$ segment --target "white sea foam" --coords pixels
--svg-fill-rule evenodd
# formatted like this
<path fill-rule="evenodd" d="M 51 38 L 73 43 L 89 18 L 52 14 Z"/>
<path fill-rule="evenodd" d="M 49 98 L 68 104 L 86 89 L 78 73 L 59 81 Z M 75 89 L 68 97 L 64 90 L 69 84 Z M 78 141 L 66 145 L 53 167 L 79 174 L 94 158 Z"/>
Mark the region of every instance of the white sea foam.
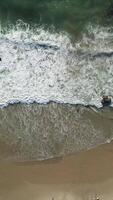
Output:
<path fill-rule="evenodd" d="M 45 103 L 49 101 L 54 101 L 75 104 L 94 105 L 101 106 L 100 101 L 102 94 L 106 94 L 113 95 L 113 56 L 108 54 L 113 51 L 113 33 L 108 29 L 97 27 L 95 28 L 90 26 L 88 29 L 88 34 L 84 34 L 82 40 L 72 45 L 70 38 L 64 33 L 51 33 L 42 28 L 38 28 L 34 31 L 28 28 L 23 30 L 21 27 L 16 27 L 3 34 L 2 31 L 0 35 L 0 57 L 3 59 L 0 63 L 0 105 L 6 105 L 10 102 L 20 101 L 25 102 L 30 102 L 35 101 L 41 103 Z"/>

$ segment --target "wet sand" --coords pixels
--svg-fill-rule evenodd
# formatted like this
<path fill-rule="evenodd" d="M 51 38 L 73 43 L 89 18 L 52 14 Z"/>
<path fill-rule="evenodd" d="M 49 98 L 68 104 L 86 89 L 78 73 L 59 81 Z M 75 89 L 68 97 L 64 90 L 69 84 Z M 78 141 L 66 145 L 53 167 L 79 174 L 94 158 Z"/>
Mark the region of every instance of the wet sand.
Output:
<path fill-rule="evenodd" d="M 85 152 L 78 153 L 75 155 L 65 156 L 67 157 L 38 162 L 8 163 L 0 163 L 0 200 L 45 200 L 94 200 L 98 197 L 103 200 L 109 200 L 113 199 L 113 143 L 110 143 Z"/>

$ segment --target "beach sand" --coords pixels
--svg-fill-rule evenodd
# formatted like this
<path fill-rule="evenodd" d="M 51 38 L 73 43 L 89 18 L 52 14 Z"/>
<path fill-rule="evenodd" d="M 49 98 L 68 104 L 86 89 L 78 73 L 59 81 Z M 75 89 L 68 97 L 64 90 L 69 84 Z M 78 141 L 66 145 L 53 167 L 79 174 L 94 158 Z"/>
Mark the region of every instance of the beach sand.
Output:
<path fill-rule="evenodd" d="M 53 159 L 40 162 L 34 162 L 12 163 L 0 163 L 0 200 L 94 200 L 98 198 L 104 200 L 109 200 L 113 199 L 113 143 L 109 143 L 111 144 L 102 145 L 94 149 L 84 152 L 77 153 L 76 155 L 71 155 L 61 158 Z"/>

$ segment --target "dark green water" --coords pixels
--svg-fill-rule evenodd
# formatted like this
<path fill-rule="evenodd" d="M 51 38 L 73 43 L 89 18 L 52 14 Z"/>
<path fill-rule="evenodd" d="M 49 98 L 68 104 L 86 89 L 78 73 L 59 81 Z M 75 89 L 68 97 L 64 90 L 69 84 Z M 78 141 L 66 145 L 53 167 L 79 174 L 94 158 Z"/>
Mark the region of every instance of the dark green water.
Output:
<path fill-rule="evenodd" d="M 56 30 L 65 30 L 75 35 L 79 35 L 80 32 L 84 30 L 85 27 L 89 22 L 98 24 L 107 25 L 111 25 L 113 20 L 113 0 L 59 0 L 8 0 L 1 0 L 0 3 L 0 11 L 1 21 L 4 23 L 9 23 L 9 20 L 10 21 L 14 23 L 17 19 L 21 19 L 29 23 L 34 23 L 38 24 L 43 25 L 48 28 L 49 27 L 54 26 Z"/>

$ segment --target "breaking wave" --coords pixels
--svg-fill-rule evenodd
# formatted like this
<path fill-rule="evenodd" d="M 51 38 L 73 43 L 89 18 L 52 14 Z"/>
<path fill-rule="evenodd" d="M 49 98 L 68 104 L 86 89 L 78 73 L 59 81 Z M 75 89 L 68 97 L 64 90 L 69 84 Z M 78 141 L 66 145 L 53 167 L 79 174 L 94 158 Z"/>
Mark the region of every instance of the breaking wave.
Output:
<path fill-rule="evenodd" d="M 73 41 L 69 36 L 69 35 L 63 32 L 57 33 L 46 31 L 41 27 L 33 29 L 30 29 L 28 25 L 20 21 L 17 25 L 4 33 L 1 28 L 0 39 L 0 55 L 1 59 L 0 64 L 0 105 L 5 106 L 10 103 L 19 102 L 32 103 L 30 102 L 46 103 L 50 101 L 73 104 L 94 105 L 100 108 L 100 99 L 103 94 L 113 95 L 113 34 L 112 29 L 88 25 L 87 32 L 83 34 L 82 38 L 77 41 Z"/>

